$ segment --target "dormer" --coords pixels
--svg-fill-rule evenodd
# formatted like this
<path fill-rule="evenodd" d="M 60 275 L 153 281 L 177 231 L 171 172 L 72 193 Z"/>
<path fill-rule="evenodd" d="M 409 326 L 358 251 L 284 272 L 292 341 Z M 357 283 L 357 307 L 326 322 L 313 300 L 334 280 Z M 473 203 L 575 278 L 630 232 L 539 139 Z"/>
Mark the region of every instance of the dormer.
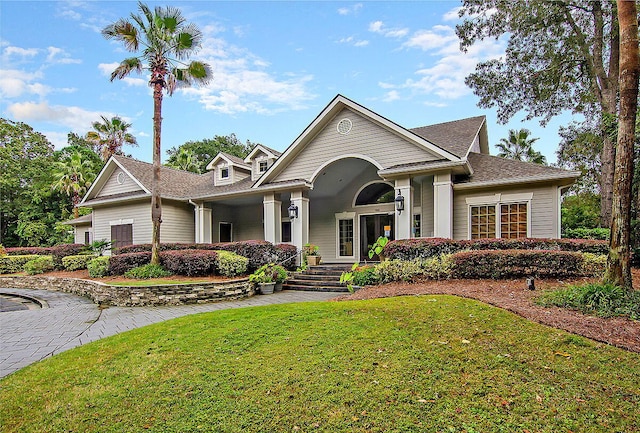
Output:
<path fill-rule="evenodd" d="M 256 180 L 259 178 L 270 168 L 281 153 L 258 143 L 244 160 L 246 164 L 250 165 L 251 169 L 252 180 Z"/>
<path fill-rule="evenodd" d="M 210 171 L 214 170 L 214 186 L 230 185 L 246 178 L 251 175 L 251 166 L 238 157 L 222 152 L 221 152 L 207 165 L 206 169 Z"/>

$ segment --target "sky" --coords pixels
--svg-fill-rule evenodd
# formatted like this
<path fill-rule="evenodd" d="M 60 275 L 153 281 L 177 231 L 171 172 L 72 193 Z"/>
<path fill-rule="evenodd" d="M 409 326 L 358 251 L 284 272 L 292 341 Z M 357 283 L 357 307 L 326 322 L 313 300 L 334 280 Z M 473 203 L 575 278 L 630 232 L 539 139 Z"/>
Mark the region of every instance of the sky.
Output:
<path fill-rule="evenodd" d="M 460 1 L 170 1 L 146 3 L 150 6 L 171 6 L 179 8 L 188 21 L 197 25 L 204 34 L 202 49 L 191 58 L 211 64 L 214 79 L 207 86 L 178 90 L 170 97 L 163 98 L 162 157 L 166 161 L 167 150 L 189 141 L 235 134 L 243 142 L 260 143 L 283 152 L 339 93 L 408 129 L 480 115 L 486 115 L 492 155 L 497 153 L 493 145 L 507 137 L 509 129 L 528 128 L 538 140 L 534 147 L 554 163 L 559 142 L 558 127 L 572 121 L 569 115 L 560 116 L 543 128 L 537 120 L 524 122 L 524 113 L 515 116 L 506 126 L 496 123 L 496 109 L 479 109 L 478 99 L 463 81 L 479 62 L 503 55 L 507 39 L 481 41 L 462 54 L 455 32 Z M 124 148 L 124 152 L 144 161 L 151 161 L 153 101 L 147 75 L 132 74 L 127 78 L 110 82 L 110 74 L 123 58 L 134 56 L 118 42 L 106 40 L 100 32 L 107 25 L 138 12 L 136 1 L 19 1 L 3 0 L 0 5 L 0 117 L 25 123 L 46 136 L 58 149 L 66 146 L 69 131 L 84 135 L 101 116 L 119 116 L 129 122 L 140 146 Z"/>

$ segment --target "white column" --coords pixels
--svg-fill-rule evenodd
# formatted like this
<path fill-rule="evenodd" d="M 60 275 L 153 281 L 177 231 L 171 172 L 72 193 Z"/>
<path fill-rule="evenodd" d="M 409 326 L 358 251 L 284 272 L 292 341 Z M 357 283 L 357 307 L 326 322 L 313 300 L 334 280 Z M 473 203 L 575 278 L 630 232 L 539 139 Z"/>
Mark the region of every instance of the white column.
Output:
<path fill-rule="evenodd" d="M 197 203 L 191 202 L 194 206 L 195 224 L 195 243 L 211 243 L 212 241 L 211 233 L 212 217 L 211 209 L 205 207 L 203 202 Z"/>
<path fill-rule="evenodd" d="M 298 217 L 291 220 L 292 242 L 298 249 L 302 249 L 305 244 L 309 242 L 309 199 L 303 196 L 303 191 L 295 191 L 291 193 L 291 204 L 297 206 L 298 210 Z"/>
<path fill-rule="evenodd" d="M 409 239 L 412 235 L 412 222 L 413 198 L 410 178 L 403 179 L 399 179 L 395 181 L 395 198 L 400 193 L 404 198 L 404 209 L 400 214 L 396 209 L 395 213 L 396 217 L 395 218 L 396 223 L 395 226 L 395 239 Z M 394 208 L 396 205 L 394 202 Z"/>
<path fill-rule="evenodd" d="M 263 203 L 264 223 L 264 239 L 274 244 L 275 244 L 281 241 L 281 202 L 275 194 L 271 193 L 264 195 Z"/>
<path fill-rule="evenodd" d="M 451 173 L 446 173 L 442 174 L 435 174 L 434 179 L 434 236 L 444 238 L 453 238 L 453 185 Z"/>

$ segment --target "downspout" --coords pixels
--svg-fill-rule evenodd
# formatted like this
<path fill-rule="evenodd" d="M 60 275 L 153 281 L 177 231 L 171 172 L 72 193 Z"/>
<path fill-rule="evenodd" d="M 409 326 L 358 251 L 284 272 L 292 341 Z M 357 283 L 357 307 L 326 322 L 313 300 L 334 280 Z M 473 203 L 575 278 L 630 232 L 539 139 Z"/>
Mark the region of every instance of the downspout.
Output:
<path fill-rule="evenodd" d="M 201 243 L 203 236 L 202 229 L 201 214 L 200 210 L 201 206 L 194 202 L 190 199 L 188 199 L 188 203 L 194 206 L 195 231 L 194 236 L 195 243 Z"/>

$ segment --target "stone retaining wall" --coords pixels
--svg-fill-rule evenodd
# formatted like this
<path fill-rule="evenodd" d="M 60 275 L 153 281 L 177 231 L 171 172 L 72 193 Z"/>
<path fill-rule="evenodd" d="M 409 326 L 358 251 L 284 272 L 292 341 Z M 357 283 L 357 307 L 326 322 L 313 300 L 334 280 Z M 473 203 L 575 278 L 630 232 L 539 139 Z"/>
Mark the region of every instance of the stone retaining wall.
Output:
<path fill-rule="evenodd" d="M 170 284 L 144 287 L 124 286 L 113 286 L 90 280 L 36 276 L 22 276 L 18 277 L 6 276 L 0 278 L 0 287 L 37 289 L 59 291 L 87 297 L 98 304 L 121 306 L 177 305 L 241 299 L 255 294 L 253 286 L 247 279 L 235 280 L 223 282 L 207 282 L 188 284 Z"/>

